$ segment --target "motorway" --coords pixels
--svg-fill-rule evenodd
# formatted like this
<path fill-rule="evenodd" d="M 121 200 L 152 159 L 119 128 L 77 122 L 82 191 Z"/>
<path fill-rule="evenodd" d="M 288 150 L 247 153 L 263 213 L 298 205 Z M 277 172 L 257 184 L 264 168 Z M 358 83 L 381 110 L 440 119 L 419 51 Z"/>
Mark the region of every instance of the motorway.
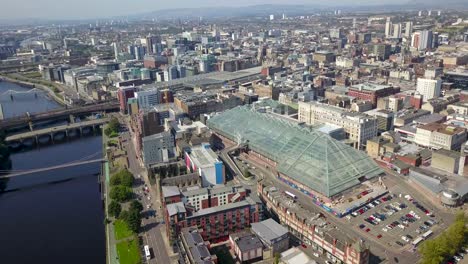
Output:
<path fill-rule="evenodd" d="M 152 259 L 146 262 L 153 264 L 169 264 L 171 261 L 166 249 L 167 247 L 164 241 L 163 235 L 165 235 L 165 227 L 163 223 L 163 215 L 159 198 L 159 196 L 156 192 L 155 188 L 149 188 L 150 191 L 148 195 L 143 195 L 142 186 L 150 186 L 149 179 L 145 169 L 140 164 L 136 157 L 134 145 L 129 132 L 125 132 L 121 134 L 124 141 L 123 147 L 127 152 L 129 164 L 129 171 L 133 173 L 137 178 L 134 190 L 135 194 L 142 199 L 140 201 L 143 205 L 144 209 L 143 213 L 146 217 L 142 219 L 142 231 L 141 235 L 143 238 L 144 244 L 149 246 L 152 254 Z M 149 215 L 151 210 L 157 214 L 155 217 Z M 150 205 L 151 209 L 147 209 L 148 205 Z M 121 119 L 121 124 L 126 124 L 122 121 Z M 148 200 L 147 196 L 150 196 L 150 200 Z"/>

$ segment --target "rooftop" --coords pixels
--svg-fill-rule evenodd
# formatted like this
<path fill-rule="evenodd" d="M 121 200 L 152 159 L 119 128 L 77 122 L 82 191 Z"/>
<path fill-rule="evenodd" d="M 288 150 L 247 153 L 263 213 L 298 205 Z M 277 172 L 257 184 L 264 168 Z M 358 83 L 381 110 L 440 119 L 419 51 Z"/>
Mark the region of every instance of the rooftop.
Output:
<path fill-rule="evenodd" d="M 175 196 L 179 196 L 180 194 L 179 188 L 176 186 L 162 186 L 162 191 L 164 199 L 165 198 Z"/>
<path fill-rule="evenodd" d="M 194 262 L 198 264 L 213 264 L 216 257 L 213 257 L 209 251 L 207 246 L 201 235 L 195 227 L 190 227 L 182 229 L 182 235 L 183 239 Z"/>
<path fill-rule="evenodd" d="M 181 202 L 177 202 L 179 203 L 175 203 L 169 204 L 166 206 L 169 216 L 171 216 L 175 215 L 179 213 L 186 213 L 186 210 L 184 204 Z"/>
<path fill-rule="evenodd" d="M 297 247 L 293 247 L 282 253 L 281 254 L 281 262 L 287 264 L 315 264 L 318 263 L 310 258 L 310 257 Z"/>
<path fill-rule="evenodd" d="M 352 89 L 356 89 L 362 91 L 360 90 L 372 91 L 376 91 L 388 88 L 390 88 L 393 86 L 375 84 L 373 83 L 363 83 L 359 84 L 351 86 Z"/>
<path fill-rule="evenodd" d="M 188 217 L 188 219 L 196 217 L 199 217 L 212 214 L 221 212 L 237 208 L 247 207 L 251 206 L 254 202 L 249 197 L 245 200 L 244 200 L 234 203 L 230 203 L 214 207 L 206 208 L 193 213 L 192 215 Z M 181 203 L 180 203 L 180 204 L 184 205 Z"/>
<path fill-rule="evenodd" d="M 252 230 L 255 234 L 259 236 L 262 240 L 270 244 L 275 240 L 280 238 L 287 234 L 288 234 L 288 230 L 286 228 L 270 218 L 261 222 L 251 224 Z"/>
<path fill-rule="evenodd" d="M 452 126 L 447 125 L 438 123 L 429 123 L 431 124 L 422 125 L 418 127 L 418 129 L 429 130 L 427 131 L 437 132 L 448 135 L 453 135 L 461 133 L 465 131 L 465 129 L 460 127 Z"/>
<path fill-rule="evenodd" d="M 377 176 L 383 172 L 366 154 L 335 140 L 319 131 L 299 126 L 293 122 L 277 118 L 272 115 L 260 113 L 247 106 L 237 107 L 214 116 L 208 120 L 208 126 L 216 132 L 238 143 L 248 142 L 250 148 L 260 154 L 279 163 L 277 167 L 279 172 L 304 184 L 316 191 L 330 197 L 359 184 L 364 180 Z"/>
<path fill-rule="evenodd" d="M 241 251 L 242 252 L 247 252 L 251 250 L 259 248 L 263 248 L 263 244 L 261 242 L 259 238 L 252 234 L 245 234 L 247 235 L 240 236 L 235 239 L 235 242 Z"/>
<path fill-rule="evenodd" d="M 192 160 L 196 165 L 199 168 L 201 168 L 213 166 L 214 163 L 219 162 L 219 160 L 217 154 L 210 148 L 206 146 L 202 145 L 202 146 L 193 147 L 189 155 Z"/>

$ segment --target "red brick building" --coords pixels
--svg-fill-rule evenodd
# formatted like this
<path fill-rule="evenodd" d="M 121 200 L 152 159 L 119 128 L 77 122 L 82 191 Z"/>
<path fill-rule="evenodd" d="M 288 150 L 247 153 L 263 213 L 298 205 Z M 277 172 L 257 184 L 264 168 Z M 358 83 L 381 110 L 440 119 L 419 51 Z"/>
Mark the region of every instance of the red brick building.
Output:
<path fill-rule="evenodd" d="M 262 221 L 262 206 L 261 202 L 255 202 L 250 197 L 242 201 L 222 205 L 199 210 L 195 212 L 190 212 L 182 202 L 167 204 L 165 212 L 165 219 L 167 235 L 170 240 L 176 239 L 183 227 L 195 226 L 202 230 L 201 235 L 206 240 L 215 241 L 228 239 L 230 233 L 237 232 L 249 227 L 251 223 Z"/>
<path fill-rule="evenodd" d="M 355 97 L 362 100 L 369 101 L 375 106 L 377 105 L 377 100 L 380 98 L 395 94 L 401 91 L 399 88 L 395 88 L 391 86 L 381 85 L 369 83 L 363 83 L 361 84 L 354 85 L 349 88 L 348 95 L 349 96 Z"/>
<path fill-rule="evenodd" d="M 240 186 L 216 186 L 212 188 L 200 188 L 195 186 L 181 192 L 177 186 L 163 186 L 162 191 L 166 228 L 168 238 L 172 239 L 176 239 L 182 228 L 194 226 L 202 230 L 201 234 L 205 240 L 212 240 L 227 239 L 230 233 L 236 232 L 250 226 L 251 223 L 261 221 L 263 209 L 260 201 L 256 202 L 249 198 L 245 189 Z"/>
<path fill-rule="evenodd" d="M 120 87 L 117 93 L 120 107 L 120 111 L 123 113 L 127 113 L 128 111 L 128 104 L 127 106 L 128 99 L 133 98 L 135 97 L 136 87 Z"/>
<path fill-rule="evenodd" d="M 329 259 L 336 263 L 357 264 L 368 264 L 370 255 L 369 247 L 363 240 L 356 238 L 350 238 L 346 233 L 329 223 L 324 225 L 325 219 L 320 219 L 311 220 L 313 213 L 296 204 L 296 206 L 291 206 L 290 200 L 270 183 L 260 181 L 257 185 L 257 192 L 259 196 L 265 203 L 268 210 L 277 217 L 282 225 L 288 226 L 288 230 L 292 233 L 305 244 L 309 245 L 315 251 L 321 252 L 326 255 Z"/>

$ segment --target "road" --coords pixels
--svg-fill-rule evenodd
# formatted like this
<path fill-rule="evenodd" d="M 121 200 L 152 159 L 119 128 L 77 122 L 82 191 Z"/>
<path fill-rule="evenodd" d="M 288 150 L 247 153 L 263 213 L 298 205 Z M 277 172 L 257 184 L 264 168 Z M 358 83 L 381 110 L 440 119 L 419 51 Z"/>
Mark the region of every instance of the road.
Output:
<path fill-rule="evenodd" d="M 275 174 L 271 171 L 266 169 L 262 165 L 250 160 L 245 160 L 257 169 L 252 170 L 256 175 L 260 175 L 273 182 L 275 187 L 281 190 L 287 190 L 295 194 L 298 198 L 299 203 L 306 209 L 314 212 L 319 212 L 325 215 L 328 221 L 346 233 L 349 237 L 357 239 L 362 238 L 370 246 L 371 252 L 374 256 L 372 258 L 371 263 L 395 263 L 394 259 L 397 258 L 400 263 L 417 263 L 418 259 L 417 255 L 406 251 L 396 250 L 391 248 L 387 245 L 379 241 L 365 233 L 360 232 L 350 227 L 349 223 L 346 218 L 339 218 L 311 203 L 310 197 L 299 191 L 290 187 L 290 186 L 277 179 Z M 243 177 L 238 177 L 241 182 Z"/>
<path fill-rule="evenodd" d="M 153 188 L 149 188 L 150 192 L 148 195 L 143 195 L 142 186 L 151 186 L 145 169 L 140 164 L 136 157 L 134 145 L 129 132 L 123 132 L 122 137 L 125 141 L 123 147 L 127 152 L 129 164 L 129 171 L 133 173 L 137 178 L 134 190 L 135 194 L 141 197 L 141 202 L 144 208 L 143 214 L 146 216 L 142 220 L 142 234 L 144 244 L 149 246 L 153 257 L 146 263 L 157 264 L 167 264 L 171 263 L 170 258 L 167 252 L 163 236 L 165 228 L 164 224 L 162 224 L 163 218 L 159 196 Z M 156 217 L 148 216 L 149 211 L 156 211 Z M 148 200 L 147 196 L 150 196 L 150 200 Z M 123 119 L 120 123 L 124 124 Z M 150 209 L 147 208 L 149 204 Z"/>

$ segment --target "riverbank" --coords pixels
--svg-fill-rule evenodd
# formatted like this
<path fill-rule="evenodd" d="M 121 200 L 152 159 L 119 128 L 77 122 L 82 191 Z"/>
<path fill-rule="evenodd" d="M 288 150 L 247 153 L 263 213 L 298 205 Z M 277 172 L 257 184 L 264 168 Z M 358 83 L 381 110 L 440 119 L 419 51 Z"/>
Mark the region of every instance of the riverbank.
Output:
<path fill-rule="evenodd" d="M 104 190 L 105 213 L 106 235 L 106 264 L 119 264 L 119 259 L 118 259 L 116 243 L 115 236 L 114 225 L 108 220 L 110 219 L 109 212 L 109 204 L 110 200 L 109 196 L 110 188 L 110 172 L 109 160 L 102 164 L 103 172 L 103 177 L 101 177 Z M 103 157 L 107 160 L 109 158 L 107 154 L 107 143 L 109 139 L 103 132 L 102 135 L 102 139 Z"/>
<path fill-rule="evenodd" d="M 24 80 L 28 78 L 24 77 L 19 77 L 18 75 L 18 78 L 23 78 L 23 80 L 17 79 L 7 76 L 0 74 L 1 81 L 4 81 L 13 83 L 29 88 L 37 88 L 46 91 L 53 100 L 62 106 L 69 105 L 60 94 L 56 93 L 51 87 L 41 84 L 30 81 Z"/>

